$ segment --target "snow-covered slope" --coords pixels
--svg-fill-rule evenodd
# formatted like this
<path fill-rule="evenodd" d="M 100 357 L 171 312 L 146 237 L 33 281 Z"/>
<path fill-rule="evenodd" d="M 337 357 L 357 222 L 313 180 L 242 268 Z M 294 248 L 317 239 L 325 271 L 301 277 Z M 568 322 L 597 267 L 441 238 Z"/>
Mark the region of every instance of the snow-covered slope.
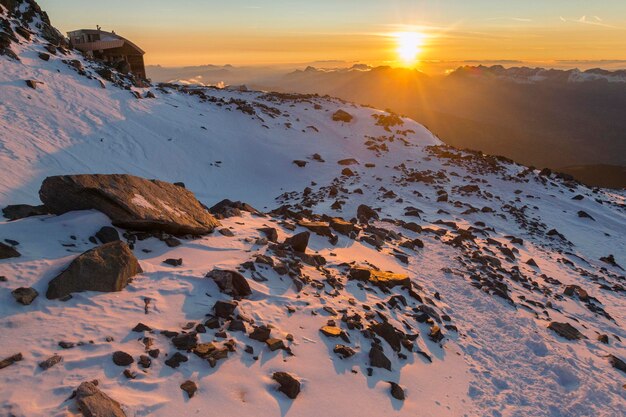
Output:
<path fill-rule="evenodd" d="M 21 257 L 0 261 L 0 338 L 0 359 L 21 351 L 25 359 L 0 371 L 0 416 L 59 416 L 77 413 L 70 395 L 81 382 L 98 379 L 102 390 L 121 403 L 128 416 L 254 415 L 559 416 L 616 416 L 625 414 L 626 375 L 611 366 L 608 355 L 625 358 L 624 269 L 626 265 L 626 196 L 619 192 L 589 189 L 547 172 L 540 172 L 496 158 L 446 147 L 425 128 L 408 119 L 330 98 L 170 86 L 124 89 L 101 77 L 96 66 L 70 51 L 41 59 L 48 43 L 38 33 L 34 20 L 32 41 L 20 37 L 9 46 L 20 60 L 0 55 L 0 206 L 22 203 L 38 204 L 38 189 L 46 176 L 76 173 L 126 173 L 173 182 L 181 181 L 208 207 L 225 198 L 245 201 L 266 212 L 285 204 L 298 215 L 314 220 L 323 214 L 352 219 L 361 203 L 379 209 L 380 218 L 355 238 L 339 235 L 336 243 L 313 234 L 308 251 L 325 257 L 325 266 L 304 265 L 295 281 L 257 263 L 257 273 L 245 272 L 254 294 L 239 303 L 239 312 L 259 324 L 272 324 L 272 336 L 283 339 L 292 350 L 272 352 L 240 332 L 227 332 L 237 348 L 214 368 L 194 354 L 176 370 L 155 358 L 149 370 L 131 365 L 138 377 L 128 380 L 110 358 L 119 349 L 137 357 L 145 352 L 142 334 L 130 331 L 140 321 L 157 330 L 180 330 L 204 321 L 216 300 L 226 297 L 204 275 L 216 267 L 234 269 L 261 254 L 281 258 L 258 241 L 261 226 L 277 227 L 280 240 L 304 230 L 285 209 L 265 218 L 248 213 L 221 221 L 235 236 L 216 234 L 188 240 L 173 249 L 153 237 L 136 243 L 134 250 L 144 272 L 119 293 L 79 293 L 66 303 L 38 297 L 29 307 L 16 303 L 10 290 L 29 286 L 44 294 L 48 282 L 77 255 L 95 246 L 89 238 L 111 221 L 101 213 L 89 211 L 0 222 L 0 240 L 16 240 Z M 364 316 L 368 324 L 382 317 L 408 334 L 419 334 L 412 348 L 396 353 L 384 342 L 385 352 L 392 362 L 391 371 L 375 368 L 368 377 L 370 338 L 340 321 L 343 314 Z M 346 262 L 409 275 L 421 301 L 401 289 L 387 293 L 346 279 Z M 332 351 L 337 341 L 322 335 L 318 329 L 333 319 L 348 333 L 355 355 L 343 360 Z M 278 392 L 270 375 L 285 370 L 302 380 L 302 393 L 293 401 Z M 586 338 L 569 342 L 548 328 L 551 321 L 573 324 Z M 168 339 L 157 332 L 148 335 L 163 355 L 176 351 Z M 446 336 L 438 343 L 429 336 L 433 323 L 417 320 L 425 310 Z M 56 353 L 63 355 L 63 363 L 43 372 L 36 364 Z M 185 379 L 196 382 L 200 391 L 190 400 L 178 387 Z M 405 402 L 390 397 L 388 380 L 399 383 L 406 392 Z M 332 120 L 337 109 L 354 116 L 350 123 Z M 86 342 L 71 349 L 60 349 L 59 341 Z M 162 263 L 165 258 L 184 259 L 177 269 Z M 207 330 L 201 341 L 216 340 L 215 330 Z M 389 301 L 393 295 L 403 295 L 408 305 Z M 600 260 L 613 253 L 617 266 Z M 337 161 L 352 158 L 359 164 L 341 165 Z M 252 345 L 258 360 L 243 350 Z M 25 80 L 39 81 L 32 90 Z M 607 334 L 608 344 L 597 340 Z"/>

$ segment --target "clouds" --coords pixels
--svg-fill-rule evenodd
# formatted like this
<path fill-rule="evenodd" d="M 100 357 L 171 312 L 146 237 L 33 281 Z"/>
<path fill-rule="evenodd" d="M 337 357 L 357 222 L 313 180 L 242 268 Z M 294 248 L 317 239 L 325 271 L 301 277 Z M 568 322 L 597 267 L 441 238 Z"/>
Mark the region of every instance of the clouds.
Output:
<path fill-rule="evenodd" d="M 581 24 L 598 26 L 607 28 L 618 29 L 618 28 L 612 25 L 606 24 L 601 17 L 595 15 L 591 16 L 584 15 L 578 18 L 566 18 L 562 16 L 559 16 L 559 20 L 566 23 L 568 22 Z"/>

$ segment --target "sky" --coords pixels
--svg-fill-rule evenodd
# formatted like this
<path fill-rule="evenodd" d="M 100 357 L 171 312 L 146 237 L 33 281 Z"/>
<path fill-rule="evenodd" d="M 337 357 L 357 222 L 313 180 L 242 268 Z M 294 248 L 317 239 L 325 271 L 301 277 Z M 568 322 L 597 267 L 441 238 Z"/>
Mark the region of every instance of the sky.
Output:
<path fill-rule="evenodd" d="M 148 65 L 187 66 L 210 64 L 262 65 L 329 61 L 415 67 L 432 62 L 496 61 L 553 62 L 622 62 L 626 67 L 626 0 L 293 0 L 111 0 L 96 2 L 80 0 L 39 0 L 40 5 L 47 10 L 54 25 L 63 31 L 100 26 L 105 30 L 113 30 L 135 42 L 146 51 L 145 61 Z"/>

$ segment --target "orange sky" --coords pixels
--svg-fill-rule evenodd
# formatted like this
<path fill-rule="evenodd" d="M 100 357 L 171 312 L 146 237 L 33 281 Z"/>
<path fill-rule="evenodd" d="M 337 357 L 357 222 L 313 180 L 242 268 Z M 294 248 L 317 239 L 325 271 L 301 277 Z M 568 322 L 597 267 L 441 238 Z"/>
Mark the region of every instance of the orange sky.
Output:
<path fill-rule="evenodd" d="M 507 60 L 542 61 L 565 60 L 626 60 L 626 0 L 584 1 L 580 0 L 516 1 L 464 0 L 319 0 L 315 2 L 292 0 L 232 0 L 228 2 L 208 0 L 187 0 L 176 2 L 161 0 L 112 0 L 97 3 L 78 0 L 39 0 L 42 7 L 48 11 L 54 24 L 64 31 L 100 25 L 105 30 L 113 30 L 133 40 L 147 51 L 146 63 L 174 66 L 230 63 L 236 65 L 298 63 L 326 60 L 411 66 L 415 64 L 400 58 L 397 32 L 417 32 L 422 40 L 415 55 L 420 61 Z"/>

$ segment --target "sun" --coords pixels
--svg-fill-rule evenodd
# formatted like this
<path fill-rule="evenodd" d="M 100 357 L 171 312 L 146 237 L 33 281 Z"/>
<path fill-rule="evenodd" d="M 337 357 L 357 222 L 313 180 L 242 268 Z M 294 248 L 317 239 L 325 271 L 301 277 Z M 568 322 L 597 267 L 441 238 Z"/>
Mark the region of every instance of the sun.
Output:
<path fill-rule="evenodd" d="M 397 53 L 400 61 L 407 65 L 412 65 L 416 63 L 424 45 L 425 35 L 419 32 L 399 32 L 394 35 L 397 45 Z"/>

